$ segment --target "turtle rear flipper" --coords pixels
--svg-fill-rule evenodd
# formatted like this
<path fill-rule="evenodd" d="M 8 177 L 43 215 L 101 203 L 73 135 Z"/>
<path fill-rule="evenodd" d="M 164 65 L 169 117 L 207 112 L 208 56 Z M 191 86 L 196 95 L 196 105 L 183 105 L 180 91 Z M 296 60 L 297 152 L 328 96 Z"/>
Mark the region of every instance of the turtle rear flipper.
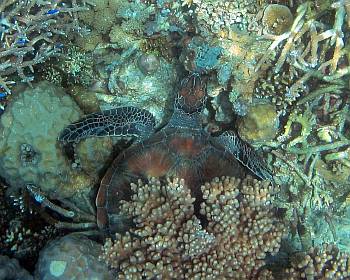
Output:
<path fill-rule="evenodd" d="M 261 179 L 271 181 L 272 183 L 274 182 L 272 173 L 271 172 L 264 161 L 252 147 L 247 143 L 242 140 L 238 135 L 238 134 L 233 131 L 226 131 L 215 138 L 217 143 L 224 147 L 225 151 L 233 155 L 237 160 L 251 171 L 258 177 Z"/>
<path fill-rule="evenodd" d="M 155 125 L 155 120 L 152 114 L 146 110 L 130 106 L 131 107 L 123 107 L 107 110 L 101 112 L 89 114 L 77 121 L 65 127 L 58 138 L 58 140 L 64 143 L 73 143 L 89 137 L 101 137 L 106 136 L 139 137 L 146 138 L 153 132 Z"/>

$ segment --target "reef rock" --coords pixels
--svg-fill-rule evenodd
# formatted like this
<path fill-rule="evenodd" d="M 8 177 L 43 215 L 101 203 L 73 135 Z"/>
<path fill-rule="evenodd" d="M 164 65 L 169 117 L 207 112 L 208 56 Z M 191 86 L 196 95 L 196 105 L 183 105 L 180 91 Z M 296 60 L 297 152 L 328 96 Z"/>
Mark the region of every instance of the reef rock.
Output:
<path fill-rule="evenodd" d="M 120 106 L 130 105 L 148 110 L 155 116 L 157 122 L 161 122 L 166 114 L 165 108 L 170 108 L 167 106 L 168 98 L 173 96 L 173 89 L 177 82 L 177 78 L 176 71 L 173 65 L 165 61 L 163 58 L 148 54 L 138 53 L 124 64 L 117 67 L 113 70 L 109 78 L 108 87 L 110 92 L 114 95 L 110 102 L 109 106 L 102 106 L 102 109 L 107 109 Z"/>
<path fill-rule="evenodd" d="M 102 247 L 98 243 L 87 238 L 85 235 L 77 233 L 73 233 L 57 239 L 48 244 L 40 253 L 39 259 L 36 268 L 35 275 L 36 279 L 45 280 L 65 280 L 69 279 L 94 280 L 96 279 L 103 280 L 113 279 L 108 269 L 107 265 L 99 261 L 99 255 L 102 254 Z"/>

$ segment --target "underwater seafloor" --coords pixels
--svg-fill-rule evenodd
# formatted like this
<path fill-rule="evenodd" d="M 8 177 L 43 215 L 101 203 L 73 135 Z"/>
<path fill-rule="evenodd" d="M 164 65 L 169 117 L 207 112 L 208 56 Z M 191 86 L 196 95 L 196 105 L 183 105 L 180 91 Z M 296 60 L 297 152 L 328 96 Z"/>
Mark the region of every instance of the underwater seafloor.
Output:
<path fill-rule="evenodd" d="M 0 0 L 0 279 L 293 279 L 350 279 L 350 80 L 350 0 L 312 0 L 231 0 Z M 89 115 L 101 129 L 86 137 L 84 128 L 77 128 L 69 144 L 62 141 L 64 128 L 88 114 L 112 109 L 109 114 Z M 212 151 L 197 156 L 209 138 L 224 140 L 214 143 L 235 159 L 233 164 Z M 272 183 L 259 173 L 262 167 L 273 174 Z M 248 146 L 240 146 L 235 142 L 238 138 L 226 137 L 230 131 Z M 145 124 L 145 117 L 155 122 L 155 131 Z M 181 108 L 190 116 L 173 117 Z M 146 137 L 154 139 L 153 146 L 141 143 Z M 118 163 L 125 169 L 111 165 L 114 158 L 123 158 Z M 169 159 L 171 144 L 178 154 Z M 179 162 L 177 174 L 169 167 Z M 173 176 L 193 179 L 192 183 Z M 116 123 L 126 130 L 116 131 Z M 128 106 L 138 109 L 114 109 Z M 169 132 L 169 121 L 175 128 Z M 116 137 L 95 137 L 110 134 Z"/>

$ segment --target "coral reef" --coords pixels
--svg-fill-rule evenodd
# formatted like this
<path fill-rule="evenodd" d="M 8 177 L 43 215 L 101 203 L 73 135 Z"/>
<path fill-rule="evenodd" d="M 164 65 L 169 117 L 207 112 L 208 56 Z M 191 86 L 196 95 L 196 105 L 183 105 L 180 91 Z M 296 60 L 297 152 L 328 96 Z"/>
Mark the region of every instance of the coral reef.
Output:
<path fill-rule="evenodd" d="M 71 44 L 64 47 L 60 53 L 56 57 L 52 58 L 46 63 L 44 68 L 40 69 L 39 73 L 42 78 L 50 82 L 60 86 L 64 86 L 81 85 L 88 89 L 91 86 L 95 79 L 96 74 L 93 67 L 95 62 L 92 52 L 87 52 L 80 48 Z"/>
<path fill-rule="evenodd" d="M 255 91 L 256 97 L 271 101 L 276 105 L 280 121 L 279 131 L 275 139 L 265 143 L 265 149 L 271 152 L 270 163 L 275 167 L 275 180 L 283 186 L 280 196 L 280 207 L 285 208 L 287 213 L 285 219 L 290 221 L 292 228 L 296 226 L 304 229 L 299 232 L 302 250 L 307 250 L 312 243 L 318 246 L 325 242 L 335 242 L 346 250 L 347 244 L 343 225 L 347 223 L 347 197 L 350 190 L 346 153 L 350 143 L 348 131 L 349 127 L 349 101 L 346 96 L 349 91 L 349 63 L 347 51 L 348 45 L 348 37 L 344 35 L 349 30 L 346 0 L 333 3 L 329 1 L 308 1 L 295 7 L 294 20 L 289 30 L 279 34 L 265 33 L 264 37 L 272 42 L 269 48 L 256 65 L 257 72 L 266 67 L 267 72 L 257 80 Z"/>
<path fill-rule="evenodd" d="M 51 197 L 57 198 L 65 198 L 69 197 L 74 200 L 75 195 L 77 203 L 84 203 L 81 199 L 80 195 L 87 195 L 98 178 L 98 173 L 107 159 L 112 149 L 110 141 L 104 140 L 102 145 L 92 145 L 87 142 L 81 145 L 77 157 L 83 162 L 94 159 L 94 166 L 83 165 L 87 170 L 78 169 L 73 167 L 64 155 L 62 149 L 57 142 L 57 137 L 65 125 L 79 118 L 81 112 L 74 102 L 62 89 L 47 82 L 41 82 L 32 89 L 17 91 L 0 120 L 2 129 L 0 142 L 2 156 L 0 162 L 3 176 L 11 187 L 8 191 L 13 195 L 17 195 L 28 184 L 33 184 Z"/>
<path fill-rule="evenodd" d="M 121 212 L 131 217 L 136 227 L 124 234 L 116 234 L 115 240 L 109 239 L 105 242 L 102 257 L 111 267 L 117 269 L 119 279 L 140 278 L 205 279 L 219 278 L 224 279 L 250 279 L 259 275 L 261 267 L 265 264 L 264 259 L 267 254 L 274 254 L 278 251 L 280 242 L 284 231 L 282 223 L 274 217 L 272 203 L 273 197 L 278 188 L 249 178 L 242 180 L 231 177 L 223 177 L 214 179 L 202 186 L 203 195 L 199 213 L 195 213 L 194 206 L 194 198 L 183 180 L 173 179 L 163 183 L 155 178 L 151 178 L 148 183 L 139 182 L 131 185 L 133 193 L 131 201 L 122 201 Z"/>
<path fill-rule="evenodd" d="M 38 217 L 38 210 L 28 206 L 28 197 L 25 192 L 19 197 L 6 196 L 5 192 L 8 187 L 1 182 L 0 185 L 0 255 L 6 255 L 12 258 L 15 258 L 25 266 L 25 268 L 30 270 L 34 267 L 40 251 L 50 239 L 55 238 L 58 234 L 58 233 L 53 226 L 49 225 L 42 219 Z M 11 261 L 4 257 L 0 257 L 0 279 L 12 279 L 11 276 L 15 279 L 23 279 L 13 273 L 12 269 L 16 269 L 20 275 L 22 270 L 18 269 L 18 263 L 11 259 Z M 3 277 L 3 273 L 8 275 Z M 24 273 L 22 276 L 25 279 Z"/>
<path fill-rule="evenodd" d="M 93 61 L 91 53 L 87 53 L 75 46 L 69 46 L 58 58 L 58 62 L 55 69 L 59 69 L 61 73 L 63 73 L 66 75 L 67 83 L 72 83 L 76 84 L 79 83 L 86 87 L 90 86 L 93 80 L 94 73 L 93 72 Z"/>
<path fill-rule="evenodd" d="M 68 92 L 69 94 L 83 111 L 85 113 L 90 113 L 95 112 L 100 110 L 100 106 L 102 102 L 100 101 L 98 97 L 101 92 L 99 87 L 100 83 L 97 83 L 96 87 L 95 85 L 91 88 L 87 89 L 81 85 L 73 85 L 73 86 L 69 88 Z"/>
<path fill-rule="evenodd" d="M 137 52 L 132 55 L 121 64 L 114 67 L 110 74 L 108 82 L 108 89 L 114 95 L 105 95 L 108 99 L 100 106 L 104 109 L 121 106 L 125 104 L 134 106 L 146 109 L 151 112 L 159 123 L 163 120 L 164 115 L 169 114 L 169 109 L 167 109 L 168 100 L 173 97 L 173 90 L 178 80 L 177 73 L 174 65 L 166 61 L 160 57 L 154 57 L 151 62 L 152 65 L 147 65 L 148 69 L 152 69 L 152 71 L 147 70 L 148 73 L 145 73 L 145 66 L 139 62 L 146 56 L 153 56 L 155 55 Z"/>
<path fill-rule="evenodd" d="M 2 223 L 6 230 L 4 234 L 0 236 L 1 252 L 5 254 L 8 254 L 20 260 L 24 261 L 29 260 L 27 266 L 33 265 L 37 257 L 39 252 L 48 241 L 58 235 L 58 234 L 55 228 L 41 220 L 35 220 L 35 215 L 39 215 L 36 211 L 35 213 L 25 215 L 21 214 L 16 217 L 11 213 L 9 213 L 12 218 L 11 221 L 8 217 L 6 222 Z"/>
<path fill-rule="evenodd" d="M 196 25 L 200 30 L 203 35 L 211 34 L 214 33 L 222 36 L 230 30 L 235 28 L 241 30 L 258 30 L 258 25 L 256 16 L 260 8 L 258 1 L 254 0 L 243 0 L 223 2 L 216 0 L 212 1 L 198 0 L 189 1 L 193 4 L 193 16 L 196 21 Z"/>
<path fill-rule="evenodd" d="M 46 82 L 42 82 L 31 89 L 26 90 L 15 95 L 7 109 L 1 117 L 1 150 L 2 156 L 0 165 L 2 170 L 2 175 L 12 187 L 9 191 L 16 193 L 15 189 L 24 188 L 26 184 L 30 183 L 38 186 L 47 192 L 58 197 L 69 197 L 77 190 L 91 187 L 91 181 L 88 176 L 76 172 L 69 167 L 69 162 L 63 155 L 60 148 L 56 142 L 57 136 L 65 125 L 78 118 L 81 114 L 80 110 L 73 102 L 70 97 L 65 94 L 63 90 Z M 24 144 L 31 150 L 23 152 L 22 148 Z M 82 184 L 76 184 L 80 180 Z"/>
<path fill-rule="evenodd" d="M 96 249 L 98 245 L 79 235 L 56 240 L 43 251 L 38 270 L 43 279 L 52 277 L 50 266 L 64 278 L 68 274 L 69 259 L 57 259 L 68 251 L 72 261 L 80 262 L 71 269 L 85 268 L 99 254 L 121 277 L 227 278 L 296 279 L 349 279 L 348 257 L 329 245 L 320 250 L 312 247 L 334 242 L 341 251 L 350 252 L 349 233 L 350 172 L 349 61 L 350 4 L 348 0 L 331 1 L 245 0 L 226 1 L 212 0 L 30 0 L 26 1 L 0 0 L 0 170 L 9 187 L 0 186 L 0 254 L 17 259 L 26 269 L 36 261 L 38 252 L 48 240 L 57 236 L 57 231 L 36 216 L 44 214 L 37 204 L 66 215 L 62 223 L 79 221 L 80 215 L 72 219 L 64 208 L 73 204 L 88 211 L 93 185 L 98 182 L 113 149 L 119 149 L 111 139 L 89 139 L 78 144 L 69 156 L 73 163 L 64 157 L 62 149 L 57 142 L 57 137 L 64 126 L 80 117 L 82 112 L 89 113 L 118 106 L 133 105 L 150 110 L 160 125 L 171 110 L 172 90 L 185 69 L 206 75 L 209 102 L 205 109 L 207 130 L 216 134 L 233 126 L 244 139 L 268 154 L 268 163 L 274 171 L 274 179 L 281 189 L 246 179 L 242 181 L 230 178 L 216 180 L 203 186 L 203 200 L 194 201 L 182 180 L 140 182 L 133 186 L 134 195 L 130 201 L 124 201 L 122 211 L 133 219 L 135 228 L 106 241 L 103 254 Z M 278 207 L 289 230 L 288 240 L 291 250 L 289 268 L 271 272 L 264 265 L 265 255 L 270 262 L 278 248 L 283 228 L 273 214 L 271 204 Z M 0 277 L 14 277 L 11 272 L 22 273 L 17 262 L 0 256 Z M 83 262 L 71 251 L 73 242 L 79 243 L 77 251 L 82 254 Z M 34 195 L 35 203 L 28 209 L 28 191 Z M 29 86 L 26 90 L 14 85 L 19 82 Z M 47 80 L 65 89 L 46 83 L 32 83 Z M 293 251 L 303 251 L 293 259 Z M 87 256 L 91 246 L 94 257 Z"/>
<path fill-rule="evenodd" d="M 144 25 L 154 10 L 154 5 L 146 5 L 139 0 L 133 1 L 114 0 L 106 1 L 96 1 L 90 1 L 95 6 L 88 11 L 80 12 L 79 16 L 82 21 L 91 28 L 91 32 L 86 38 L 77 38 L 77 42 L 84 50 L 91 50 L 100 45 L 106 43 L 111 43 L 114 48 L 128 48 L 139 44 L 142 39 L 143 31 L 145 29 Z M 109 40 L 104 40 L 103 35 L 108 35 Z"/>
<path fill-rule="evenodd" d="M 80 20 L 88 26 L 95 33 L 93 34 L 98 34 L 103 35 L 108 34 L 108 32 L 115 23 L 116 15 L 117 5 L 123 1 L 116 1 L 110 0 L 112 1 L 105 0 L 101 1 L 93 0 L 89 2 L 94 6 L 87 11 L 83 11 L 78 13 Z"/>
<path fill-rule="evenodd" d="M 316 77 L 328 82 L 345 75 L 349 72 L 348 67 L 341 65 L 342 57 L 346 56 L 346 52 L 343 50 L 344 46 L 344 37 L 342 29 L 344 28 L 344 22 L 346 15 L 345 3 L 340 2 L 331 6 L 326 7 L 323 11 L 314 12 L 314 4 L 308 1 L 298 7 L 295 19 L 289 31 L 277 36 L 271 36 L 275 41 L 270 45 L 269 50 L 260 61 L 257 66 L 258 69 L 278 46 L 283 45 L 281 52 L 274 67 L 275 72 L 279 72 L 286 61 L 290 62 L 294 67 L 303 72 L 303 75 L 291 90 L 293 95 L 293 90 L 303 86 L 312 77 Z M 318 16 L 331 8 L 335 9 L 333 28 L 326 30 L 322 25 L 322 19 Z M 329 56 L 324 53 L 328 51 L 330 47 L 333 55 Z M 322 74 L 328 72 L 329 75 L 322 76 Z M 320 27 L 319 31 L 316 27 Z"/>
<path fill-rule="evenodd" d="M 255 142 L 264 142 L 273 140 L 277 134 L 279 125 L 279 121 L 275 106 L 271 104 L 257 103 L 248 108 L 247 114 L 238 121 L 237 128 L 240 136 L 244 139 L 250 143 Z"/>
<path fill-rule="evenodd" d="M 340 253 L 336 246 L 332 245 L 324 245 L 322 249 L 318 248 L 311 248 L 307 254 L 300 254 L 294 257 L 294 259 L 292 262 L 292 267 L 286 270 L 283 279 L 293 280 L 310 279 L 348 279 L 350 276 L 350 262 L 349 255 L 344 254 Z"/>
<path fill-rule="evenodd" d="M 221 47 L 215 46 L 211 46 L 200 37 L 193 37 L 190 42 L 186 45 L 181 55 L 180 60 L 186 69 L 191 72 L 205 73 L 213 69 L 217 66 L 219 62 L 219 58 L 223 50 Z"/>
<path fill-rule="evenodd" d="M 275 73 L 273 69 L 268 70 L 264 73 L 263 77 L 259 78 L 256 84 L 254 95 L 259 99 L 270 100 L 277 108 L 279 115 L 286 115 L 290 108 L 296 104 L 296 100 L 301 96 L 305 95 L 307 91 L 307 88 L 299 88 L 295 91 L 293 95 L 287 94 L 291 88 L 301 75 L 295 68 L 291 67 L 284 67 L 281 71 Z"/>
<path fill-rule="evenodd" d="M 99 261 L 98 257 L 101 253 L 101 247 L 98 243 L 87 238 L 85 235 L 77 233 L 72 233 L 52 241 L 40 252 L 40 256 L 37 265 L 35 273 L 36 279 L 48 280 L 53 279 L 61 280 L 72 279 L 82 279 L 91 280 L 98 279 L 105 280 L 114 279 L 108 270 L 107 266 L 103 262 Z"/>
<path fill-rule="evenodd" d="M 77 17 L 77 12 L 89 9 L 83 1 L 68 1 L 60 0 L 53 3 L 49 1 L 39 1 L 35 0 L 29 1 L 21 1 L 3 0 L 0 5 L 1 22 L 0 33 L 0 68 L 1 72 L 0 81 L 0 89 L 10 93 L 11 91 L 9 86 L 15 82 L 6 79 L 12 74 L 16 73 L 22 82 L 30 83 L 33 79 L 34 66 L 45 61 L 49 58 L 55 56 L 60 50 L 61 40 L 64 36 L 68 36 L 73 31 L 84 35 L 84 30 L 79 24 Z"/>

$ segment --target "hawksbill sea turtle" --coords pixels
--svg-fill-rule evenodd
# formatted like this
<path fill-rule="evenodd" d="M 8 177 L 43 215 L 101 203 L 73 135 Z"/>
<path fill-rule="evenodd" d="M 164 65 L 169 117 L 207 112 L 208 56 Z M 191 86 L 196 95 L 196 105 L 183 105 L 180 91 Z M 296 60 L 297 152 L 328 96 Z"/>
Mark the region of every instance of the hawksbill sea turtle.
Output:
<path fill-rule="evenodd" d="M 192 73 L 181 81 L 180 89 L 176 95 L 174 105 L 174 111 L 168 123 L 163 127 L 157 129 L 155 120 L 152 114 L 146 110 L 130 106 L 117 108 L 87 115 L 81 119 L 69 125 L 63 130 L 58 139 L 65 144 L 76 143 L 85 138 L 111 136 L 134 137 L 138 139 L 131 146 L 120 153 L 114 160 L 101 181 L 96 200 L 96 220 L 98 228 L 110 233 L 122 231 L 126 222 L 119 214 L 120 200 L 129 200 L 132 194 L 130 183 L 142 178 L 146 179 L 150 177 L 165 177 L 182 178 L 191 190 L 193 197 L 196 197 L 195 206 L 198 211 L 201 200 L 201 185 L 205 182 L 211 181 L 214 177 L 227 176 L 242 177 L 250 172 L 260 179 L 273 181 L 273 176 L 264 161 L 250 145 L 241 140 L 237 133 L 233 131 L 226 131 L 216 136 L 202 128 L 201 115 L 207 99 L 205 79 L 198 74 Z"/>

